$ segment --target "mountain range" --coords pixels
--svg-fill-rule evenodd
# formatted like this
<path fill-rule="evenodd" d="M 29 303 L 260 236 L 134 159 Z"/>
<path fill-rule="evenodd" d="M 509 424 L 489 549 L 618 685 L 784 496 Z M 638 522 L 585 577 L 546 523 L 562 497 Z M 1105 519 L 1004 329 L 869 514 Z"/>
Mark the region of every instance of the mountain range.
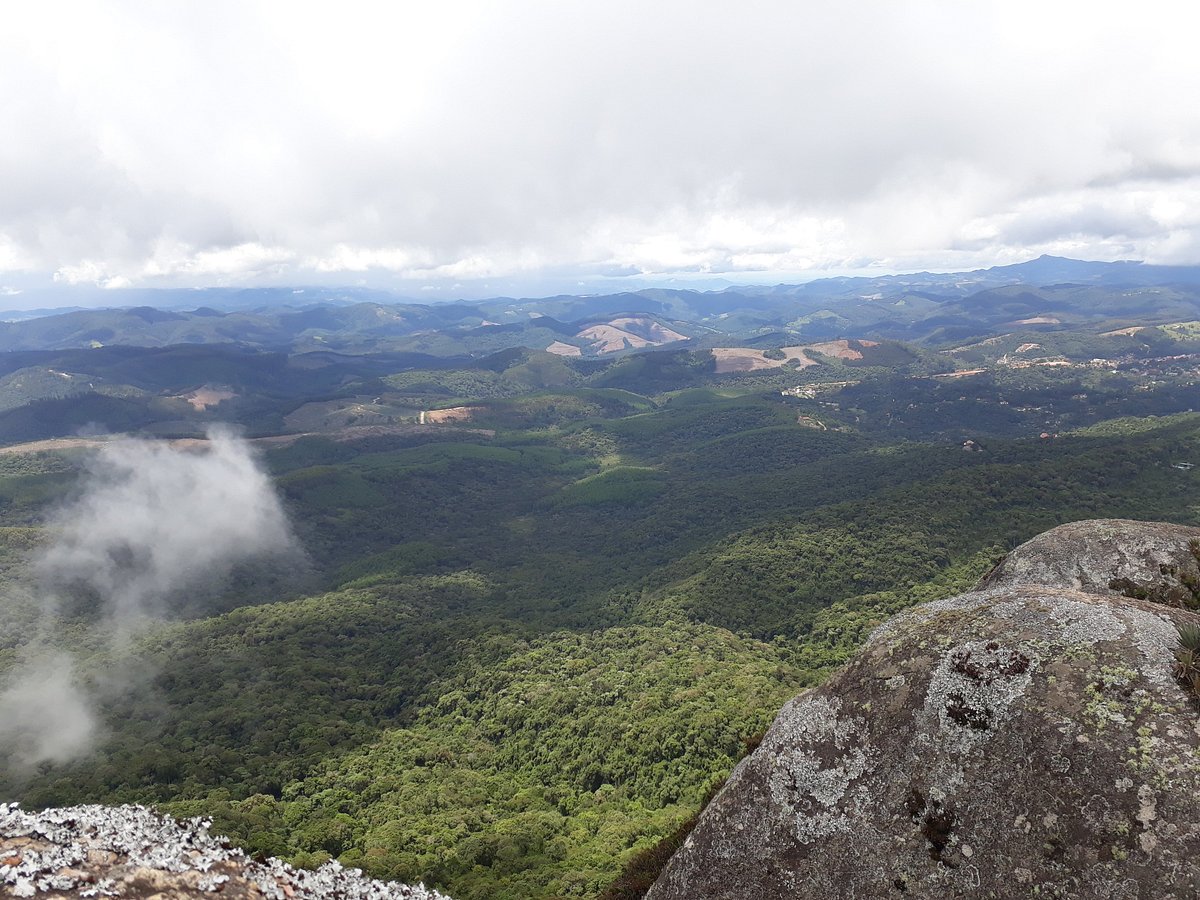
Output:
<path fill-rule="evenodd" d="M 667 869 L 674 896 L 701 896 L 741 788 L 763 771 L 781 810 L 805 807 L 854 760 L 854 735 L 874 730 L 862 753 L 900 760 L 927 690 L 917 670 L 954 664 L 947 644 L 980 643 L 981 678 L 953 681 L 965 694 L 923 718 L 923 734 L 966 747 L 1004 711 L 975 690 L 1019 651 L 1034 661 L 1038 700 L 1080 700 L 1067 747 L 1028 758 L 1087 771 L 1088 752 L 1189 748 L 1186 736 L 1155 745 L 1155 731 L 1178 729 L 1187 711 L 1138 710 L 1144 680 L 1150 704 L 1179 700 L 1167 630 L 1143 657 L 1116 645 L 1093 661 L 1085 639 L 1046 644 L 1035 618 L 1053 572 L 1018 597 L 970 591 L 984 575 L 1031 570 L 1029 547 L 993 571 L 1004 552 L 1063 522 L 1109 517 L 1186 525 L 1169 556 L 1125 552 L 1153 575 L 1097 569 L 1100 588 L 1124 578 L 1133 597 L 1071 599 L 1070 614 L 1164 598 L 1197 607 L 1193 541 L 1200 511 L 1200 318 L 1193 283 L 1136 265 L 1043 260 L 1012 269 L 709 292 L 666 291 L 423 305 L 367 295 L 226 310 L 215 294 L 193 309 L 168 309 L 166 294 L 127 309 L 84 310 L 8 323 L 0 365 L 0 799 L 26 809 L 143 803 L 182 818 L 205 816 L 249 854 L 315 870 L 334 859 L 378 879 L 431 886 L 457 900 L 631 900 L 644 894 L 699 816 L 694 848 Z M 831 807 L 827 821 L 903 843 L 888 873 L 895 896 L 968 883 L 994 819 L 966 817 L 982 800 L 902 759 L 909 781 L 886 784 L 878 766 L 832 803 L 864 797 L 865 812 Z M 1049 885 L 1065 884 L 1090 862 L 1153 885 L 1146 842 L 1175 849 L 1193 840 L 1156 768 L 1132 768 L 1110 803 L 1066 796 L 1005 853 L 1048 854 L 1022 867 Z M 818 697 L 858 731 L 781 746 L 790 718 L 762 737 L 783 703 L 829 680 Z M 935 638 L 914 613 L 913 642 L 879 644 L 837 676 L 875 627 L 914 605 L 955 596 Z M 298 555 L 246 558 L 261 510 L 286 513 Z M 1009 729 L 971 772 L 992 779 L 1033 731 Z M 130 636 L 114 617 L 132 585 L 157 585 Z M 770 856 L 801 853 L 774 831 L 760 858 L 767 879 L 803 878 Z M 1162 822 L 1138 825 L 1143 775 Z M 995 627 L 959 612 L 996 607 L 1010 617 Z M 40 744 L 88 726 L 86 747 Z M 1081 571 L 1066 550 L 1045 556 L 1073 578 Z M 1029 785 L 1075 784 L 1054 769 Z M 737 765 L 723 800 L 704 806 Z"/>
<path fill-rule="evenodd" d="M 0 350 L 45 350 L 119 345 L 158 346 L 187 343 L 233 343 L 298 352 L 329 349 L 353 353 L 389 351 L 479 355 L 516 345 L 585 358 L 685 341 L 701 346 L 718 346 L 732 338 L 749 342 L 773 339 L 816 341 L 847 337 L 904 340 L 936 345 L 1020 329 L 1051 330 L 1078 327 L 1114 328 L 1139 323 L 1200 319 L 1200 267 L 1168 267 L 1129 262 L 1090 262 L 1045 256 L 1025 263 L 961 273 L 832 278 L 795 285 L 752 286 L 705 292 L 656 288 L 611 294 L 419 304 L 372 290 L 283 289 L 121 290 L 109 292 L 110 308 L 76 310 L 0 322 Z"/>

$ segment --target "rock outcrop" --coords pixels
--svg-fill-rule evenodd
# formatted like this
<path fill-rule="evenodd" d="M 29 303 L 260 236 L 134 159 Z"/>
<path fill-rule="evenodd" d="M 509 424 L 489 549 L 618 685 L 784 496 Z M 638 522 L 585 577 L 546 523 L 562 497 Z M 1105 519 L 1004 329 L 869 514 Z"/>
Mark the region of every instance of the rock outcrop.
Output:
<path fill-rule="evenodd" d="M 1200 616 L 1185 609 L 1200 578 L 1194 551 L 1200 529 L 1120 521 L 1094 521 L 1059 527 L 1018 548 L 971 592 L 915 608 L 881 625 L 850 665 L 822 686 L 788 702 L 756 751 L 741 762 L 648 894 L 648 900 L 808 898 L 1194 898 L 1200 894 L 1200 707 L 1173 677 L 1179 624 L 1200 624 Z"/>
<path fill-rule="evenodd" d="M 1079 590 L 1091 593 L 1111 593 L 1188 608 L 1200 608 L 1200 528 L 1127 520 L 1092 520 L 1063 525 L 1037 536 L 1010 553 L 979 583 L 978 588 L 1030 585 Z"/>
<path fill-rule="evenodd" d="M 357 871 L 329 863 L 315 871 L 298 870 L 273 858 L 259 864 L 210 833 L 204 820 L 178 822 L 139 806 L 83 806 L 26 813 L 13 804 L 0 804 L 0 897 L 89 897 L 158 898 L 217 897 L 233 900 L 301 900 L 305 898 L 337 898 L 341 900 L 450 900 L 432 889 L 370 880 Z"/>

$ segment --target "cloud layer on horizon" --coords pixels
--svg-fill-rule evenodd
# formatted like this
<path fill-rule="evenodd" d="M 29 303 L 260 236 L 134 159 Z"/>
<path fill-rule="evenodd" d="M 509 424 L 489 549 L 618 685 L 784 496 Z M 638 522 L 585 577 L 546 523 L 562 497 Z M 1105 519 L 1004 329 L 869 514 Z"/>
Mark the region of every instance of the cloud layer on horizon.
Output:
<path fill-rule="evenodd" d="M 814 269 L 966 267 L 1016 261 L 1040 253 L 1200 263 L 1200 72 L 1191 43 L 1200 12 L 1177 4 L 1082 4 L 885 2 L 587 4 L 521 0 L 513 3 L 394 4 L 352 3 L 338 8 L 302 3 L 137 4 L 132 2 L 29 4 L 10 10 L 0 46 L 3 190 L 0 194 L 0 284 L 11 274 L 52 273 L 61 284 L 172 286 L 362 280 L 380 285 L 477 284 L 552 270 L 583 275 L 792 272 Z"/>

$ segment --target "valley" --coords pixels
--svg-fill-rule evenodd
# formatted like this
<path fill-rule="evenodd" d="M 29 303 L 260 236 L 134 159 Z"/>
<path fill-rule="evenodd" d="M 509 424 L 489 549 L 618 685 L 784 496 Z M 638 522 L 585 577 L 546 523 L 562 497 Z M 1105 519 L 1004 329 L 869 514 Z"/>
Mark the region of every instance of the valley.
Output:
<path fill-rule="evenodd" d="M 629 896 L 619 876 L 692 817 L 789 699 L 841 667 L 877 625 L 909 606 L 969 589 L 1005 552 L 1045 529 L 1082 518 L 1121 517 L 1200 524 L 1200 480 L 1186 464 L 1200 462 L 1199 331 L 1165 321 L 1115 327 L 1119 306 L 1092 324 L 1028 323 L 1013 331 L 1010 308 L 969 338 L 905 339 L 912 323 L 826 337 L 825 328 L 712 331 L 714 325 L 680 319 L 674 296 L 641 311 L 626 297 L 542 300 L 545 313 L 610 303 L 606 320 L 658 335 L 661 347 L 625 342 L 609 351 L 569 343 L 585 326 L 516 328 L 497 344 L 451 327 L 396 339 L 359 330 L 310 350 L 312 334 L 272 348 L 251 341 L 29 349 L 0 355 L 0 563 L 13 585 L 26 583 L 25 559 L 53 537 L 44 515 L 76 495 L 92 454 L 126 431 L 186 454 L 200 451 L 214 422 L 237 425 L 280 499 L 307 562 L 285 571 L 240 566 L 218 590 L 177 598 L 123 650 L 99 637 L 111 626 L 85 596 L 42 617 L 12 589 L 0 623 L 0 671 L 15 669 L 34 632 L 75 653 L 86 682 L 105 686 L 134 661 L 141 677 L 100 697 L 101 740 L 90 755 L 23 768 L 0 761 L 0 796 L 30 807 L 141 801 L 180 816 L 205 815 L 250 851 L 313 867 L 334 857 L 375 877 L 424 883 L 460 900 Z M 981 305 L 957 286 L 945 303 Z M 342 311 L 304 311 L 309 324 Z M 588 338 L 612 343 L 600 325 Z M 506 319 L 485 304 L 488 322 Z"/>
<path fill-rule="evenodd" d="M 1200 93 L 1191 5 L 760 3 L 151 3 L 9 3 L 0 32 L 3 135 L 0 201 L 0 897 L 85 900 L 1180 900 L 1200 894 L 1200 232 L 1200 120 L 1185 99 Z"/>

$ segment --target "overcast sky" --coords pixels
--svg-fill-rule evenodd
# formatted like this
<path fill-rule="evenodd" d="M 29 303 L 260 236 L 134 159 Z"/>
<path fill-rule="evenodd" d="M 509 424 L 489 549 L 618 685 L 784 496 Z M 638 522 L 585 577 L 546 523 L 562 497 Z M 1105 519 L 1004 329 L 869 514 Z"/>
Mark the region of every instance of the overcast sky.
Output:
<path fill-rule="evenodd" d="M 7 4 L 0 46 L 0 290 L 35 285 L 167 286 L 341 283 L 468 297 L 579 285 L 782 280 L 855 270 L 956 269 L 1019 261 L 1045 252 L 1083 258 L 1200 264 L 1200 11 L 1191 3 L 837 2 L 566 2 L 401 3 L 109 2 Z"/>

